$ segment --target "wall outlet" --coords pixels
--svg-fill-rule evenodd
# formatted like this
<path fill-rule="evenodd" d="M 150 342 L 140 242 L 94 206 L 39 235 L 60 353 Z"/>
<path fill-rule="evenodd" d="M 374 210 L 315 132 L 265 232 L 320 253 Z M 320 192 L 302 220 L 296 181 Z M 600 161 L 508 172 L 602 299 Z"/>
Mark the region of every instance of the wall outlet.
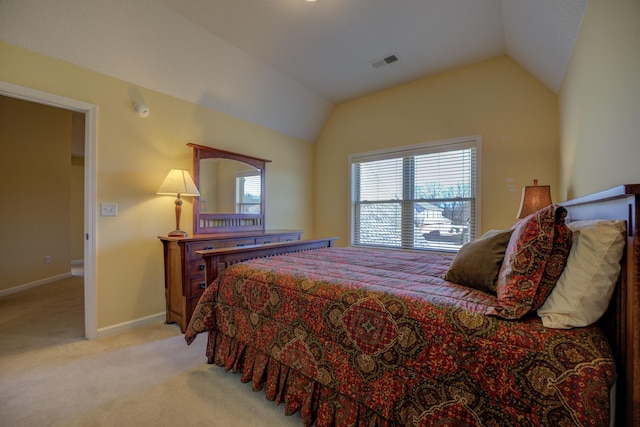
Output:
<path fill-rule="evenodd" d="M 45 256 L 45 264 L 50 264 L 51 262 L 51 256 Z"/>

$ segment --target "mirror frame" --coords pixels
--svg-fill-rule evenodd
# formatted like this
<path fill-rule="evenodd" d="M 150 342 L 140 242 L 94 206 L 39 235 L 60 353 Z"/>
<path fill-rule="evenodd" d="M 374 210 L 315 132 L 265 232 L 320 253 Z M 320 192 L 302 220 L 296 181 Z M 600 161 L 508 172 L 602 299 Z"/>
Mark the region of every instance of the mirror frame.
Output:
<path fill-rule="evenodd" d="M 252 232 L 265 230 L 266 182 L 266 165 L 270 160 L 253 157 L 192 143 L 186 144 L 193 148 L 193 176 L 196 186 L 200 188 L 200 161 L 204 159 L 217 158 L 235 160 L 252 166 L 261 171 L 261 191 L 260 214 L 235 213 L 208 213 L 200 212 L 200 196 L 193 198 L 193 234 L 209 234 L 229 232 Z"/>

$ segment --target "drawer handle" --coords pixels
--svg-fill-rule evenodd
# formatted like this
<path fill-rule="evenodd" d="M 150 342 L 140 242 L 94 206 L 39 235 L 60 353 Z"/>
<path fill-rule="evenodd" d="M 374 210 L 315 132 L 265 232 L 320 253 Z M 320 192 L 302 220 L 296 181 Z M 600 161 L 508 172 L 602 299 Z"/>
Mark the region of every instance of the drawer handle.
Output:
<path fill-rule="evenodd" d="M 199 270 L 205 270 L 205 264 L 199 264 L 199 267 L 198 265 Z"/>
<path fill-rule="evenodd" d="M 246 245 L 244 244 L 239 244 L 241 243 L 237 244 L 237 247 L 242 247 Z"/>
<path fill-rule="evenodd" d="M 264 241 L 263 244 L 267 244 L 271 243 L 271 241 Z"/>
<path fill-rule="evenodd" d="M 199 286 L 201 289 L 205 289 L 206 287 L 206 282 L 204 281 L 200 282 L 199 281 Z"/>
<path fill-rule="evenodd" d="M 285 241 L 292 241 L 292 239 L 290 238 Z"/>
<path fill-rule="evenodd" d="M 206 246 L 205 245 L 204 250 L 211 250 L 215 248 L 212 246 Z"/>

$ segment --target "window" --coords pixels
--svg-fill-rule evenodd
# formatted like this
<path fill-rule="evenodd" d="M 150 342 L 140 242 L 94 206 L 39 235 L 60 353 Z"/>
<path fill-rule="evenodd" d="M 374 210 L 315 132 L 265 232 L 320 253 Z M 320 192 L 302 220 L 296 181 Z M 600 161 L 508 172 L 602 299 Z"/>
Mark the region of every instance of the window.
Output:
<path fill-rule="evenodd" d="M 477 218 L 478 159 L 477 152 L 481 143 L 480 136 L 470 137 L 375 152 L 350 155 L 351 175 L 352 244 L 403 249 L 456 251 L 466 242 L 475 239 Z"/>
<path fill-rule="evenodd" d="M 261 177 L 259 171 L 251 171 L 247 172 L 236 172 L 236 213 L 260 214 L 261 203 L 260 198 L 261 196 Z"/>

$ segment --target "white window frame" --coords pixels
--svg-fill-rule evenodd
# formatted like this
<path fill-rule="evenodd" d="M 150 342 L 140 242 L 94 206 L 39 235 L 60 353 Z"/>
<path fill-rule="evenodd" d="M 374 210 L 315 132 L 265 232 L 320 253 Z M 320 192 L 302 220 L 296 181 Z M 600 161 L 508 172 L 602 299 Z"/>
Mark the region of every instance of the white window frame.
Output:
<path fill-rule="evenodd" d="M 235 177 L 236 188 L 235 192 L 236 204 L 236 213 L 244 213 L 243 208 L 247 206 L 257 206 L 259 212 L 261 204 L 259 200 L 257 203 L 245 203 L 243 195 L 240 194 L 241 190 L 244 194 L 244 188 L 241 189 L 238 184 L 240 178 L 249 178 L 256 177 L 260 178 L 261 174 L 260 170 L 251 171 L 246 171 L 236 172 Z M 261 193 L 260 197 L 263 197 Z"/>
<path fill-rule="evenodd" d="M 353 179 L 353 163 L 361 163 L 363 159 L 378 160 L 398 158 L 432 152 L 455 150 L 465 147 L 475 147 L 475 178 L 474 182 L 475 206 L 475 235 L 472 240 L 481 235 L 481 175 L 481 166 L 482 138 L 480 134 L 462 137 L 428 142 L 414 145 L 397 147 L 361 153 L 349 154 L 349 210 L 350 226 L 349 233 L 351 246 L 373 246 L 355 242 L 355 215 L 354 211 L 355 201 Z M 438 247 L 434 249 L 413 247 L 381 246 L 374 246 L 393 250 L 415 250 L 444 252 L 457 251 L 456 249 Z"/>

